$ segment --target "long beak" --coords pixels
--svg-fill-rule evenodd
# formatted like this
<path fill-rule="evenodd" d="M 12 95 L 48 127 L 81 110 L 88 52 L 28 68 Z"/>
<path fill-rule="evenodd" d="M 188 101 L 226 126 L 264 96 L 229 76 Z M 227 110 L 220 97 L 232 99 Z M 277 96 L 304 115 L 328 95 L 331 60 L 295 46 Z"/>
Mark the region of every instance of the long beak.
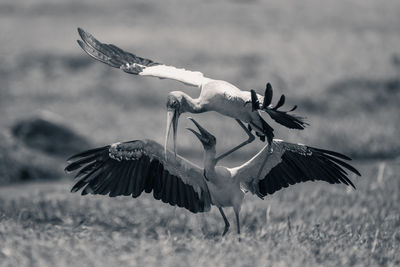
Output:
<path fill-rule="evenodd" d="M 188 130 L 195 134 L 198 138 L 203 144 L 208 144 L 210 140 L 211 137 L 213 137 L 213 135 L 203 128 L 200 124 L 196 122 L 193 118 L 189 117 L 188 119 L 189 119 L 195 124 L 198 129 L 200 133 L 198 133 L 194 130 L 190 128 L 187 128 L 187 130 Z"/>
<path fill-rule="evenodd" d="M 165 158 L 167 154 L 167 151 L 168 141 L 169 137 L 171 128 L 172 125 L 173 131 L 173 145 L 175 157 L 177 152 L 176 149 L 176 142 L 177 132 L 178 122 L 179 116 L 177 111 L 175 110 L 168 110 L 167 113 L 167 120 L 165 137 L 164 150 Z"/>

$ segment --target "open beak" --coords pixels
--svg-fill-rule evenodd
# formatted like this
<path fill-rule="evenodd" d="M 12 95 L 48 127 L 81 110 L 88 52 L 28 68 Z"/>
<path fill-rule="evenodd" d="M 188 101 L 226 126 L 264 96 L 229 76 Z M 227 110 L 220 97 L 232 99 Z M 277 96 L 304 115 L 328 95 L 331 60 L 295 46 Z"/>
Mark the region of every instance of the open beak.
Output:
<path fill-rule="evenodd" d="M 200 133 L 199 133 L 194 130 L 190 128 L 187 128 L 187 130 L 188 130 L 195 134 L 202 143 L 203 145 L 207 145 L 210 143 L 210 139 L 213 138 L 213 135 L 206 130 L 192 118 L 191 117 L 187 118 L 189 119 L 195 124 L 198 129 Z"/>
<path fill-rule="evenodd" d="M 165 158 L 167 154 L 167 149 L 168 141 L 170 133 L 171 127 L 172 125 L 173 131 L 173 148 L 175 156 L 176 156 L 176 143 L 177 131 L 179 115 L 177 110 L 173 109 L 167 111 L 167 121 L 165 137 L 164 150 Z"/>

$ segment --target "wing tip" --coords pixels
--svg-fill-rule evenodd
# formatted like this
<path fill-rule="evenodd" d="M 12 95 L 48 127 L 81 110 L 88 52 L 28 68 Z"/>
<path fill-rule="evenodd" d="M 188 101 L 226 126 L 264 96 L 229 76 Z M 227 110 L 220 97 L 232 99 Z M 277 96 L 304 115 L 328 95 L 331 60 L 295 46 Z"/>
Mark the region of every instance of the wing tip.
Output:
<path fill-rule="evenodd" d="M 353 169 L 357 172 L 354 172 L 357 176 L 362 177 L 361 173 L 356 169 L 355 168 Z"/>
<path fill-rule="evenodd" d="M 75 185 L 71 188 L 70 192 L 73 193 L 75 193 L 80 190 L 77 188 L 76 189 L 76 185 Z"/>
<path fill-rule="evenodd" d="M 64 172 L 67 174 L 69 174 L 73 172 L 77 169 L 75 166 L 75 162 L 71 162 L 73 163 L 67 164 L 69 165 L 64 168 Z"/>
<path fill-rule="evenodd" d="M 86 49 L 85 49 L 87 45 L 81 40 L 77 40 L 78 45 L 86 52 Z"/>
<path fill-rule="evenodd" d="M 78 33 L 82 39 L 83 40 L 85 41 L 90 34 L 89 34 L 84 30 L 82 28 L 78 27 L 77 29 Z"/>
<path fill-rule="evenodd" d="M 335 162 L 335 163 L 340 165 L 353 173 L 360 177 L 362 176 L 360 172 L 354 167 L 348 163 L 347 164 L 344 160 L 350 161 L 353 160 L 349 157 L 341 153 L 329 150 L 312 147 L 307 147 L 309 148 L 315 152 L 315 151 L 319 153 L 320 153 L 326 157 L 331 161 Z M 353 187 L 355 186 L 353 185 L 352 185 Z"/>

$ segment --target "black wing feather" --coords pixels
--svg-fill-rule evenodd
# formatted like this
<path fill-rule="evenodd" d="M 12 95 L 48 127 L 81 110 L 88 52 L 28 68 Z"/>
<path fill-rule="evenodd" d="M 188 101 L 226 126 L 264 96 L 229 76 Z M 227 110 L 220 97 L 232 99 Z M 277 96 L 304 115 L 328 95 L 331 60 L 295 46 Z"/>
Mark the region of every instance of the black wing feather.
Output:
<path fill-rule="evenodd" d="M 294 152 L 289 150 L 284 152 L 282 156 L 282 161 L 273 168 L 259 183 L 259 192 L 264 196 L 275 192 L 283 188 L 293 184 L 308 181 L 325 181 L 332 184 L 342 183 L 351 186 L 355 188 L 345 169 L 354 173 L 359 176 L 362 174 L 352 166 L 340 159 L 351 159 L 346 156 L 333 151 L 318 149 L 310 147 L 307 147 L 310 153 L 308 154 Z"/>
<path fill-rule="evenodd" d="M 349 160 L 349 161 L 352 159 L 347 156 L 337 152 L 323 149 L 313 147 L 309 147 L 312 149 L 321 153 L 331 155 L 345 160 Z"/>
<path fill-rule="evenodd" d="M 171 201 L 172 205 L 176 205 L 177 204 L 178 196 L 178 179 L 175 177 L 173 177 L 171 196 Z"/>
<path fill-rule="evenodd" d="M 112 44 L 106 44 L 102 43 L 95 38 L 90 34 L 86 32 L 82 29 L 78 27 L 78 32 L 83 41 L 78 40 L 78 43 L 83 50 L 89 55 L 95 59 L 116 68 L 122 68 L 125 72 L 138 75 L 141 71 L 141 67 L 134 66 L 134 64 L 139 64 L 144 67 L 159 65 L 161 64 L 152 61 L 152 60 L 140 57 L 125 51 L 118 47 Z"/>

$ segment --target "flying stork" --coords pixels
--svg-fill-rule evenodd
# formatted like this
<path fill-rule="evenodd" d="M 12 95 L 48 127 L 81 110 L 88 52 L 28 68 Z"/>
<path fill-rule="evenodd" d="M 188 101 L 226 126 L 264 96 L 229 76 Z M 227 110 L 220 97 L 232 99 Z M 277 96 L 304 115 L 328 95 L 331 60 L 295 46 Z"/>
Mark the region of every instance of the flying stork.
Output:
<path fill-rule="evenodd" d="M 76 40 L 81 48 L 89 55 L 95 59 L 113 67 L 118 68 L 128 73 L 136 75 L 157 77 L 163 79 L 169 79 L 176 80 L 190 86 L 198 87 L 200 91 L 199 97 L 195 99 L 181 91 L 173 91 L 168 94 L 167 103 L 167 126 L 165 137 L 164 149 L 166 154 L 169 134 L 172 126 L 173 130 L 173 142 L 174 152 L 176 156 L 176 141 L 178 121 L 180 115 L 185 112 L 196 113 L 200 113 L 210 111 L 215 111 L 221 114 L 234 118 L 248 136 L 247 140 L 222 155 L 229 154 L 247 144 L 251 143 L 255 138 L 251 131 L 253 129 L 263 142 L 266 136 L 270 144 L 274 138 L 273 129 L 260 115 L 260 110 L 265 111 L 275 121 L 291 129 L 304 129 L 306 124 L 301 117 L 287 114 L 296 108 L 296 105 L 292 110 L 286 111 L 277 110 L 285 103 L 285 98 L 283 95 L 275 106 L 271 105 L 272 93 L 272 86 L 268 84 L 266 90 L 266 98 L 254 92 L 243 91 L 228 82 L 205 77 L 201 72 L 187 70 L 154 62 L 152 60 L 140 57 L 125 51 L 112 44 L 105 44 L 100 42 L 91 35 L 78 27 L 78 32 L 82 40 Z M 255 106 L 254 95 L 256 95 L 258 101 L 263 103 L 262 106 Z M 247 129 L 244 125 L 243 122 L 248 124 Z"/>
<path fill-rule="evenodd" d="M 290 185 L 302 182 L 322 180 L 332 184 L 341 183 L 355 187 L 350 179 L 346 169 L 360 176 L 359 172 L 344 160 L 351 160 L 346 156 L 336 152 L 312 147 L 300 144 L 288 143 L 275 138 L 271 144 L 267 144 L 252 158 L 240 166 L 232 168 L 216 165 L 218 161 L 216 157 L 216 138 L 191 118 L 199 131 L 188 129 L 194 133 L 202 143 L 204 150 L 204 168 L 199 167 L 179 155 L 173 158 L 173 152 L 167 151 L 170 156 L 165 157 L 162 146 L 151 140 L 140 140 L 118 143 L 86 151 L 71 157 L 65 171 L 70 172 L 79 170 L 76 175 L 76 182 L 70 191 L 75 192 L 83 188 L 81 194 L 85 195 L 89 193 L 107 195 L 113 197 L 122 195 L 126 196 L 139 197 L 143 191 L 147 193 L 153 192 L 154 198 L 174 206 L 182 207 L 194 213 L 210 211 L 211 205 L 218 207 L 225 223 L 224 236 L 227 232 L 230 226 L 222 207 L 233 207 L 236 218 L 237 233 L 240 234 L 239 214 L 245 192 L 250 192 L 262 198 Z M 266 162 L 260 177 L 257 171 Z"/>

